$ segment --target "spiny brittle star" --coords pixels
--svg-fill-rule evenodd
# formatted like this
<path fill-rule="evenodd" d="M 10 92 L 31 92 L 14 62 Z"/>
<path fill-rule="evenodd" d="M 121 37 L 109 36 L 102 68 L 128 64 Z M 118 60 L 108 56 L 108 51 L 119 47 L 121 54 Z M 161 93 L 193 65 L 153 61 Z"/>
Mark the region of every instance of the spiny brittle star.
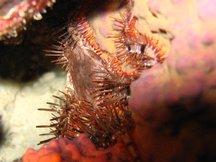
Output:
<path fill-rule="evenodd" d="M 128 14 L 121 14 L 120 18 L 113 18 L 113 26 L 114 34 L 107 36 L 114 41 L 116 52 L 111 54 L 101 49 L 95 38 L 93 30 L 86 17 L 82 15 L 77 17 L 76 21 L 69 26 L 68 31 L 64 39 L 59 42 L 59 45 L 55 45 L 53 50 L 49 50 L 47 55 L 52 56 L 56 56 L 59 58 L 55 62 L 64 66 L 68 74 L 68 84 L 65 92 L 63 92 L 64 97 L 55 97 L 62 101 L 61 104 L 50 103 L 52 108 L 41 108 L 41 110 L 57 112 L 60 115 L 52 117 L 50 125 L 42 125 L 37 127 L 51 127 L 50 134 L 56 137 L 62 137 L 73 138 L 82 133 L 88 134 L 91 140 L 99 147 L 108 147 L 114 143 L 121 135 L 126 134 L 135 128 L 131 112 L 128 105 L 128 101 L 130 94 L 130 86 L 131 82 L 137 79 L 143 70 L 150 68 L 157 63 L 162 63 L 165 58 L 165 53 L 158 41 L 151 36 L 138 32 L 136 28 L 137 17 L 132 15 L 131 6 L 127 9 Z M 39 142 L 44 143 L 51 139 Z"/>

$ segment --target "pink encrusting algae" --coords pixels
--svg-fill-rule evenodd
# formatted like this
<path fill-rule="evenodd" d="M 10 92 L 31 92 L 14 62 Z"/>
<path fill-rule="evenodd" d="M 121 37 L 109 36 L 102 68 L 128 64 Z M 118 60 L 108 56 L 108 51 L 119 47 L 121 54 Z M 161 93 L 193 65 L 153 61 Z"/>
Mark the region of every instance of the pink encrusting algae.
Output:
<path fill-rule="evenodd" d="M 211 0 L 205 1 L 159 1 L 153 0 L 148 2 L 151 11 L 157 12 L 163 15 L 169 22 L 167 29 L 173 34 L 174 38 L 171 43 L 170 52 L 167 59 L 163 65 L 159 65 L 143 72 L 140 78 L 132 84 L 131 89 L 132 95 L 130 101 L 130 106 L 134 114 L 136 126 L 133 138 L 138 147 L 140 153 L 144 161 L 153 161 L 157 162 L 166 161 L 216 161 L 214 153 L 216 149 L 215 136 L 215 120 L 216 114 L 215 110 L 216 100 L 216 45 L 215 41 L 216 35 L 215 29 L 216 27 L 215 16 L 216 2 Z"/>
<path fill-rule="evenodd" d="M 28 149 L 26 153 L 23 158 L 23 162 L 70 162 L 74 161 L 85 162 L 106 162 L 110 161 L 121 162 L 123 161 L 132 162 L 132 158 L 131 158 L 130 154 L 126 148 L 124 148 L 124 144 L 120 142 L 114 146 L 109 148 L 105 150 L 98 150 L 96 149 L 94 144 L 92 144 L 88 137 L 84 135 L 81 135 L 81 136 L 75 139 L 71 140 L 64 138 L 57 140 L 53 140 L 46 144 L 38 151 L 36 151 L 32 149 Z"/>
<path fill-rule="evenodd" d="M 180 1 L 168 0 L 160 1 L 154 0 L 148 1 L 136 0 L 134 4 L 133 14 L 138 18 L 138 23 L 136 27 L 142 32 L 148 32 L 159 37 L 158 39 L 166 42 L 164 46 L 170 50 L 163 64 L 157 64 L 150 68 L 144 70 L 138 80 L 134 81 L 131 86 L 131 95 L 129 101 L 129 105 L 135 125 L 134 130 L 129 133 L 131 142 L 127 143 L 117 140 L 117 143 L 104 149 L 95 148 L 88 138 L 82 134 L 70 141 L 66 139 L 52 140 L 38 151 L 29 149 L 23 157 L 23 162 L 32 161 L 40 161 L 44 156 L 44 152 L 49 152 L 44 160 L 49 161 L 48 157 L 56 159 L 56 161 L 65 161 L 69 162 L 74 160 L 81 161 L 88 161 L 85 153 L 91 152 L 92 161 L 130 161 L 159 162 L 164 162 L 183 161 L 188 162 L 215 161 L 216 140 L 215 127 L 216 112 L 214 108 L 216 104 L 216 44 L 215 42 L 216 34 L 215 30 L 216 26 L 215 18 L 216 2 L 213 0 L 200 1 L 190 0 L 178 0 Z M 104 26 L 105 22 L 100 24 L 98 19 L 95 30 Z M 114 159 L 107 158 L 106 150 Z M 67 142 L 74 146 L 67 147 L 64 143 L 68 143 Z M 53 149 L 49 149 L 49 145 L 54 146 Z M 105 20 L 106 16 L 98 17 Z M 108 33 L 104 28 L 101 32 Z M 80 148 L 74 147 L 81 143 Z M 88 141 L 86 145 L 81 145 Z M 103 42 L 97 42 L 104 45 Z"/>
<path fill-rule="evenodd" d="M 20 1 L 12 0 L 9 2 L 2 0 L 0 3 L 0 8 L 1 6 L 0 13 L 0 40 L 8 39 L 9 38 L 18 36 L 18 32 L 26 29 L 26 25 L 29 21 L 33 19 L 38 20 L 42 19 L 42 17 L 41 13 L 46 13 L 46 7 L 52 7 L 53 3 L 57 0 L 24 0 Z"/>

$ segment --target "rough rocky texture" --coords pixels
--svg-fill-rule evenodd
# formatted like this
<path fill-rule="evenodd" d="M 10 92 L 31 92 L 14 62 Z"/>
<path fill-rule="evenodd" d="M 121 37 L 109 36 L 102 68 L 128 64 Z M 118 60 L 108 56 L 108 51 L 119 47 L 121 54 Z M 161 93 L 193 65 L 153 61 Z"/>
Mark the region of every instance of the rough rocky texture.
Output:
<path fill-rule="evenodd" d="M 27 23 L 27 31 L 23 31 L 23 33 L 19 33 L 17 38 L 6 40 L 0 43 L 0 115 L 2 120 L 0 126 L 0 162 L 10 162 L 18 158 L 20 158 L 28 147 L 39 148 L 36 144 L 44 138 L 39 137 L 39 134 L 44 132 L 44 130 L 36 129 L 36 125 L 46 124 L 49 123 L 50 115 L 51 114 L 37 111 L 37 108 L 42 107 L 50 107 L 45 103 L 49 101 L 54 102 L 52 95 L 56 94 L 58 90 L 64 90 L 65 78 L 65 74 L 54 68 L 54 64 L 49 61 L 54 59 L 52 58 L 45 57 L 44 50 L 48 48 L 53 39 L 55 32 L 59 31 L 61 27 L 65 24 L 68 19 L 67 15 L 71 12 L 73 7 L 76 3 L 73 1 L 61 0 L 61 4 L 57 4 L 51 9 L 47 9 L 47 14 L 43 14 L 43 19 L 39 21 L 32 21 Z"/>
<path fill-rule="evenodd" d="M 216 61 L 216 47 L 215 40 L 216 32 L 214 31 L 216 27 L 215 18 L 216 3 L 212 0 L 201 1 L 197 0 L 166 0 L 162 1 L 154 0 L 149 1 L 137 0 L 135 2 L 134 13 L 138 18 L 137 28 L 143 32 L 151 32 L 168 48 L 167 59 L 163 65 L 157 65 L 151 69 L 144 71 L 141 77 L 132 84 L 130 104 L 136 124 L 136 128 L 132 136 L 133 142 L 137 149 L 137 152 L 140 156 L 141 161 L 162 162 L 185 161 L 191 162 L 212 161 L 216 161 L 215 152 L 216 141 L 215 120 L 216 114 L 215 110 L 216 100 L 216 93 L 215 89 L 216 85 L 216 73 L 215 69 Z M 110 51 L 115 50 L 112 42 L 107 37 L 112 30 L 111 19 L 105 14 L 100 14 L 99 18 L 93 20 L 91 23 L 94 27 L 97 39 L 103 49 Z M 34 156 L 39 156 L 36 151 L 26 153 L 34 153 Z M 61 149 L 66 149 L 66 147 L 61 147 Z M 31 158 L 32 161 L 37 158 Z M 117 13 L 110 13 L 114 15 Z"/>
<path fill-rule="evenodd" d="M 133 137 L 135 142 L 144 161 L 150 161 L 159 162 L 164 161 L 168 162 L 175 161 L 216 161 L 215 153 L 216 149 L 216 133 L 215 129 L 216 123 L 216 113 L 215 109 L 216 103 L 216 46 L 215 40 L 216 36 L 215 28 L 216 24 L 214 20 L 216 16 L 216 2 L 211 0 L 205 1 L 168 1 L 170 0 L 160 1 L 153 0 L 148 2 L 149 9 L 153 12 L 158 13 L 163 17 L 166 17 L 167 24 L 166 29 L 173 34 L 173 38 L 167 60 L 163 65 L 158 65 L 147 71 L 144 71 L 141 77 L 131 85 L 131 89 L 132 95 L 130 103 L 137 126 Z"/>
<path fill-rule="evenodd" d="M 23 162 L 28 162 L 33 160 L 39 162 L 46 162 L 50 161 L 55 162 L 67 161 L 68 162 L 72 161 L 87 162 L 97 162 L 95 161 L 102 162 L 109 162 L 107 161 L 114 162 L 121 162 L 123 161 L 132 162 L 132 159 L 129 152 L 128 151 L 124 144 L 120 142 L 114 146 L 110 148 L 103 150 L 98 150 L 96 149 L 94 144 L 92 144 L 88 137 L 84 136 L 86 135 L 82 135 L 77 138 L 73 140 L 72 141 L 64 138 L 59 140 L 53 140 L 46 144 L 38 151 L 36 151 L 32 149 L 28 149 L 24 157 L 23 158 Z"/>
<path fill-rule="evenodd" d="M 57 94 L 59 90 L 63 90 L 65 82 L 65 77 L 64 73 L 60 72 L 50 72 L 45 74 L 40 78 L 34 81 L 26 83 L 20 84 L 13 81 L 6 80 L 0 79 L 0 113 L 2 120 L 3 132 L 1 136 L 0 157 L 0 162 L 10 162 L 18 158 L 20 158 L 25 151 L 29 147 L 38 148 L 37 143 L 45 138 L 40 137 L 39 134 L 45 131 L 37 128 L 35 126 L 48 123 L 50 118 L 50 113 L 46 113 L 38 111 L 37 108 L 49 106 L 45 103 L 49 101 L 54 101 L 52 95 Z"/>

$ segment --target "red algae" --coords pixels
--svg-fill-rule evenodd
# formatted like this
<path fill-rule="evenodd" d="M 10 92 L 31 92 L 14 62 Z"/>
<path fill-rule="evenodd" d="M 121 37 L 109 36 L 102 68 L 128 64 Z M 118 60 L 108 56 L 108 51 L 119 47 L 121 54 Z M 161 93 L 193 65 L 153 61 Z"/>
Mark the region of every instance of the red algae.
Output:
<path fill-rule="evenodd" d="M 70 162 L 74 161 L 85 162 L 106 162 L 110 161 L 115 162 L 120 162 L 124 161 L 131 162 L 133 161 L 132 158 L 131 154 L 127 151 L 126 146 L 121 142 L 107 149 L 102 149 L 98 150 L 93 143 L 92 144 L 88 137 L 84 135 L 80 135 L 80 136 L 71 140 L 64 138 L 57 140 L 53 140 L 43 146 L 40 150 L 36 151 L 32 149 L 28 149 L 23 157 L 23 162 Z"/>
<path fill-rule="evenodd" d="M 13 37 L 17 37 L 20 30 L 25 30 L 27 22 L 33 19 L 38 20 L 42 19 L 42 17 L 41 13 L 47 12 L 46 11 L 45 7 L 51 7 L 55 1 L 56 0 L 25 0 L 19 1 L 13 0 L 9 2 L 9 3 L 5 1 L 1 2 L 0 5 L 1 9 L 0 10 L 0 40 Z"/>

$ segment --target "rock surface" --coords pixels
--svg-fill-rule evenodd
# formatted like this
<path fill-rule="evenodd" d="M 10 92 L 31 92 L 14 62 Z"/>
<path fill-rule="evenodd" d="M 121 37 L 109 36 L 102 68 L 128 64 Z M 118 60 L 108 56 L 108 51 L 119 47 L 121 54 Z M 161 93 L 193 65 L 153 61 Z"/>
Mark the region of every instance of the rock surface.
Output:
<path fill-rule="evenodd" d="M 136 124 L 135 130 L 132 136 L 133 143 L 136 147 L 141 160 L 146 161 L 163 162 L 184 161 L 192 162 L 209 161 L 211 162 L 216 161 L 215 152 L 216 141 L 215 120 L 216 114 L 215 110 L 216 100 L 216 46 L 215 42 L 216 34 L 215 30 L 216 26 L 215 17 L 216 4 L 214 0 L 198 1 L 200 0 L 166 0 L 162 1 L 154 0 L 149 1 L 135 0 L 134 13 L 138 18 L 138 22 L 137 27 L 141 32 L 148 33 L 152 32 L 169 50 L 167 54 L 167 59 L 163 65 L 157 65 L 150 69 L 143 72 L 140 78 L 131 85 L 131 95 L 130 104 Z M 115 13 L 102 14 L 97 18 L 92 20 L 91 24 L 94 28 L 96 37 L 102 48 L 111 52 L 115 50 L 113 43 L 107 39 L 108 36 L 112 30 L 112 27 L 110 15 L 115 15 Z M 41 86 L 44 92 L 31 101 L 38 100 L 41 105 L 48 101 L 44 96 L 48 91 Z M 24 147 L 34 147 L 38 141 L 33 134 L 31 138 L 27 138 L 31 144 Z M 11 123 L 18 123 L 20 116 L 12 116 L 8 115 L 7 119 L 10 118 Z M 2 106 L 20 114 L 18 111 L 12 109 L 13 105 L 9 106 Z M 15 148 L 25 144 L 20 140 L 20 145 L 10 144 Z M 14 86 L 13 94 L 18 92 L 19 86 Z M 13 95 L 9 105 L 17 98 L 22 98 Z M 37 122 L 41 120 L 41 113 L 37 113 L 34 118 L 38 115 Z M 38 94 L 40 86 L 36 86 L 35 89 Z M 34 108 L 43 106 L 34 103 Z M 26 118 L 20 125 L 29 121 Z M 35 124 L 31 126 L 30 130 L 35 129 Z M 3 115 L 3 122 L 7 115 Z M 16 103 L 23 106 L 18 100 Z M 32 93 L 26 96 L 34 96 Z M 25 97 L 25 103 L 33 98 L 28 101 Z M 13 129 L 20 132 L 17 128 Z M 31 133 L 35 131 L 26 131 Z"/>
<path fill-rule="evenodd" d="M 43 138 L 38 135 L 45 132 L 44 128 L 43 130 L 36 128 L 36 125 L 49 124 L 50 113 L 42 112 L 38 111 L 37 108 L 46 107 L 50 106 L 45 103 L 54 100 L 51 95 L 58 94 L 58 90 L 64 90 L 65 78 L 65 74 L 62 72 L 48 72 L 36 80 L 28 83 L 19 84 L 9 80 L 0 80 L 0 112 L 2 117 L 3 133 L 4 136 L 1 142 L 0 151 L 0 162 L 10 162 L 22 156 L 28 147 L 37 148 L 41 147 L 37 145 Z"/>

